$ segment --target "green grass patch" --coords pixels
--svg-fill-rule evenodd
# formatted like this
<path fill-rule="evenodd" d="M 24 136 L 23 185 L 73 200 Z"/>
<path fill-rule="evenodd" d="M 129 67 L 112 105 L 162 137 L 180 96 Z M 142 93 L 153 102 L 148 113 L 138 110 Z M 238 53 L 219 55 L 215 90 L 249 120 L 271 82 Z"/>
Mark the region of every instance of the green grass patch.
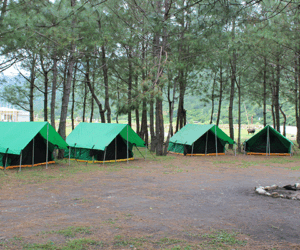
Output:
<path fill-rule="evenodd" d="M 206 238 L 210 240 L 210 244 L 219 246 L 223 246 L 223 244 L 232 246 L 234 245 L 238 245 L 242 246 L 246 244 L 247 242 L 248 241 L 243 241 L 236 239 L 236 236 L 239 234 L 235 232 L 232 232 L 230 233 L 224 230 L 220 230 L 222 231 L 215 231 L 210 234 L 205 234 L 201 236 L 204 238 Z M 218 244 L 222 243 L 221 244 L 221 245 Z"/>
<path fill-rule="evenodd" d="M 294 170 L 300 170 L 300 166 L 297 166 L 293 167 L 287 169 Z"/>
<path fill-rule="evenodd" d="M 55 231 L 46 232 L 46 233 L 53 234 L 57 234 L 62 235 L 66 237 L 70 237 L 73 238 L 77 235 L 75 234 L 90 234 L 92 233 L 90 229 L 90 227 L 76 227 L 70 226 L 72 227 L 68 227 L 68 228 Z"/>

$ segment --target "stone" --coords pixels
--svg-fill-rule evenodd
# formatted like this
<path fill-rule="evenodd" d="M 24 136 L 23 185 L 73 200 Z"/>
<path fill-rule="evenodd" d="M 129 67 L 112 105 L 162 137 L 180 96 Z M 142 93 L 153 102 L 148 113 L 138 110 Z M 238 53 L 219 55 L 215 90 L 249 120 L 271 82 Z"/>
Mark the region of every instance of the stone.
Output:
<path fill-rule="evenodd" d="M 295 183 L 294 185 L 297 190 L 300 190 L 300 183 Z"/>
<path fill-rule="evenodd" d="M 280 197 L 278 192 L 273 192 L 271 195 L 271 197 L 276 198 Z"/>
<path fill-rule="evenodd" d="M 258 194 L 262 194 L 262 195 L 267 193 L 266 190 L 265 190 L 261 187 L 260 187 L 255 190 Z"/>

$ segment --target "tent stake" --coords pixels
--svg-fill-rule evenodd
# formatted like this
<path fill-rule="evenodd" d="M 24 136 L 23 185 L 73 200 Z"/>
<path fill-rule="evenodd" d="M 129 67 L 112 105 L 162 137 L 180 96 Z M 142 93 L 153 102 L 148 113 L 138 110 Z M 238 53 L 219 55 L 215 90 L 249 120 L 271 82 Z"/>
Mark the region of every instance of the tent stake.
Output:
<path fill-rule="evenodd" d="M 128 163 L 129 154 L 128 147 L 128 126 L 130 125 L 127 125 L 127 165 Z"/>
<path fill-rule="evenodd" d="M 48 144 L 49 130 L 49 124 L 47 121 L 47 137 L 46 152 L 46 169 L 48 169 Z"/>
<path fill-rule="evenodd" d="M 32 168 L 34 165 L 34 150 L 35 142 L 35 138 L 33 138 L 33 142 L 32 153 Z"/>
<path fill-rule="evenodd" d="M 21 167 L 22 159 L 22 151 L 21 149 L 20 160 L 19 173 L 21 171 Z"/>
<path fill-rule="evenodd" d="M 208 136 L 208 130 L 206 134 L 206 139 L 205 152 L 205 156 L 207 156 L 207 150 Z"/>
<path fill-rule="evenodd" d="M 217 137 L 216 124 L 215 126 L 215 137 L 216 151 L 216 156 L 218 156 L 217 145 Z"/>
<path fill-rule="evenodd" d="M 105 147 L 104 155 L 103 164 L 104 166 L 106 154 L 106 149 L 108 148 Z"/>

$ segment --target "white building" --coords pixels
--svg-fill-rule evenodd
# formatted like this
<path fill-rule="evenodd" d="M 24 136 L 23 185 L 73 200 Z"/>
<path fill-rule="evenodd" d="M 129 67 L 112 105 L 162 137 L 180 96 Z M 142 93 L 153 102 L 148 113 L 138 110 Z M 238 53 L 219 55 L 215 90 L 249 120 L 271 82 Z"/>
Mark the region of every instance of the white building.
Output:
<path fill-rule="evenodd" d="M 30 120 L 30 113 L 27 111 L 19 110 L 11 108 L 4 107 L 0 107 L 0 119 L 1 121 L 18 122 L 29 122 Z"/>

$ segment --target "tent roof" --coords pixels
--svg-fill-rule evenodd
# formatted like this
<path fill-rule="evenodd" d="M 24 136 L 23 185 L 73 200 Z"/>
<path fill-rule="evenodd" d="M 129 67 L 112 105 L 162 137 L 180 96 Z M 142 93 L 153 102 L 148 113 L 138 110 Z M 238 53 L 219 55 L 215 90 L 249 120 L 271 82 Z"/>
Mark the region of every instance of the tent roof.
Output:
<path fill-rule="evenodd" d="M 245 143 L 247 142 L 248 145 L 251 146 L 255 143 L 258 137 L 261 136 L 269 127 L 269 132 L 272 133 L 277 136 L 277 137 L 283 145 L 287 148 L 289 148 L 292 143 L 293 145 L 293 143 L 276 130 L 269 125 L 266 125 L 263 129 L 256 134 L 252 136 L 252 137 L 244 142 Z"/>
<path fill-rule="evenodd" d="M 70 147 L 95 149 L 104 151 L 107 146 L 114 140 L 116 136 L 120 134 L 121 137 L 125 140 L 127 140 L 127 126 L 128 128 L 128 141 L 133 144 L 139 147 L 144 147 L 145 143 L 132 129 L 129 125 L 125 124 L 101 123 L 89 123 L 81 122 L 70 134 L 67 138 L 67 142 Z"/>
<path fill-rule="evenodd" d="M 231 144 L 235 144 L 235 142 L 221 130 L 218 126 L 212 124 L 206 125 L 188 124 L 185 126 L 174 135 L 170 140 L 170 142 L 183 144 L 187 145 L 191 145 L 196 141 L 208 131 L 210 130 L 214 135 L 216 130 L 216 133 L 217 137 L 225 143 Z"/>
<path fill-rule="evenodd" d="M 49 124 L 49 131 L 48 138 L 49 142 L 61 149 L 67 149 L 67 143 L 63 139 L 48 122 L 0 122 L 0 131 L 2 131 L 0 139 L 0 153 L 4 153 L 13 154 L 19 155 L 21 152 L 39 132 L 43 138 L 47 140 L 47 124 Z"/>

